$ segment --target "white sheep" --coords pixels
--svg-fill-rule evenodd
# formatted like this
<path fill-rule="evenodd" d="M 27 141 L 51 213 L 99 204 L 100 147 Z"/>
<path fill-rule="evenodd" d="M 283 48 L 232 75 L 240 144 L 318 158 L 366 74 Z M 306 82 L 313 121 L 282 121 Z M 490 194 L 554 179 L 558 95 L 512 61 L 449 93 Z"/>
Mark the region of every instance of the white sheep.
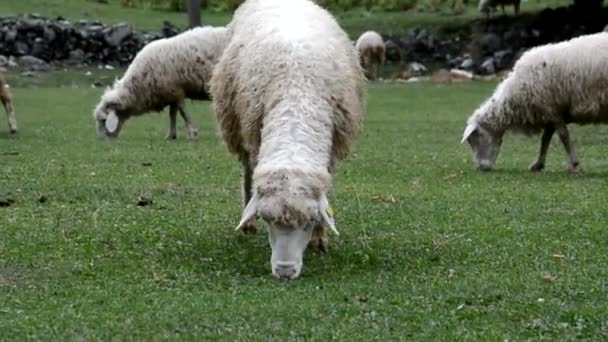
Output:
<path fill-rule="evenodd" d="M 7 116 L 8 125 L 10 133 L 13 134 L 17 132 L 17 123 L 12 102 L 12 95 L 9 89 L 9 86 L 0 74 L 0 102 L 2 102 L 4 108 Z"/>
<path fill-rule="evenodd" d="M 567 152 L 568 158 L 568 169 L 572 172 L 577 172 L 579 161 L 566 125 L 570 123 L 584 124 L 608 122 L 608 55 L 608 33 L 596 33 L 575 38 L 564 42 L 549 44 L 531 49 L 523 54 L 505 80 L 498 85 L 492 96 L 481 105 L 468 120 L 462 141 L 467 141 L 471 145 L 475 164 L 480 170 L 491 170 L 495 163 L 504 133 L 509 130 L 519 131 L 527 134 L 538 133 L 544 129 L 538 159 L 529 167 L 533 172 L 544 169 L 547 151 L 552 135 L 556 131 Z"/>
<path fill-rule="evenodd" d="M 218 61 L 226 42 L 226 27 L 203 27 L 189 30 L 170 38 L 155 40 L 144 47 L 136 56 L 122 78 L 116 81 L 112 87 L 106 89 L 94 111 L 98 134 L 102 137 L 116 137 L 125 121 L 132 116 L 140 115 L 150 111 L 162 111 L 166 106 L 170 106 L 170 128 L 166 139 L 176 139 L 176 118 L 178 110 L 185 122 L 190 140 L 196 139 L 198 132 L 184 108 L 184 99 L 204 100 L 209 99 L 209 84 L 214 66 Z"/>
<path fill-rule="evenodd" d="M 211 92 L 217 119 L 222 137 L 229 151 L 237 155 L 242 164 L 242 182 L 244 209 L 238 228 L 245 232 L 256 232 L 255 219 L 259 216 L 269 224 L 272 274 L 280 278 L 295 278 L 301 273 L 303 253 L 308 243 L 319 251 L 325 251 L 327 241 L 325 226 L 337 232 L 327 197 L 331 184 L 331 176 L 336 162 L 345 158 L 358 131 L 365 106 L 366 90 L 365 78 L 355 49 L 348 37 L 329 13 L 309 0 L 247 0 L 240 6 L 229 26 L 231 39 L 214 71 L 211 83 Z"/>
<path fill-rule="evenodd" d="M 385 63 L 385 45 L 381 35 L 374 31 L 365 31 L 358 39 L 355 45 L 360 57 L 361 64 L 371 79 L 377 79 L 378 75 L 378 66 Z"/>
<path fill-rule="evenodd" d="M 505 5 L 513 4 L 514 8 L 514 14 L 517 15 L 519 14 L 521 0 L 479 0 L 479 11 L 486 14 L 489 17 L 492 11 L 499 5 L 501 5 L 503 14 L 505 14 Z"/>

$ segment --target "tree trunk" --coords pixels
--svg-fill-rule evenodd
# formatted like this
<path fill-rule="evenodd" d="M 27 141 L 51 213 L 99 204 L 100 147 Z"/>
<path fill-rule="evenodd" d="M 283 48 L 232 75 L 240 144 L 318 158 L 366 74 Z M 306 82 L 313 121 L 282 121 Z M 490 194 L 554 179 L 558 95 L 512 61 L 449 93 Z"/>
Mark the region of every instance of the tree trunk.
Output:
<path fill-rule="evenodd" d="M 200 26 L 202 25 L 201 18 L 201 0 L 187 0 L 188 2 L 188 7 L 189 27 L 191 28 L 195 27 Z"/>

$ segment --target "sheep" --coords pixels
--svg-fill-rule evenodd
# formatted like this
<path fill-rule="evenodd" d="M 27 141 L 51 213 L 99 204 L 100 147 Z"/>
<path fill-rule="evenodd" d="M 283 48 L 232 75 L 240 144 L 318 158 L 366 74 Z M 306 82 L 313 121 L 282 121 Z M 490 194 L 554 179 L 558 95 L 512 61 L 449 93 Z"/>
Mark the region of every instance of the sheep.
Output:
<path fill-rule="evenodd" d="M 529 135 L 543 131 L 539 156 L 529 168 L 532 171 L 540 171 L 544 169 L 547 152 L 552 136 L 556 131 L 567 152 L 568 170 L 573 173 L 578 172 L 579 160 L 567 127 L 569 123 L 585 124 L 596 123 L 608 123 L 608 34 L 604 32 L 577 37 L 570 40 L 532 48 L 522 55 L 506 78 L 496 88 L 492 96 L 483 103 L 469 118 L 463 136 L 462 142 L 466 141 L 471 145 L 474 161 L 478 169 L 486 171 L 492 169 L 499 151 L 504 133 L 508 130 L 518 131 Z"/>
<path fill-rule="evenodd" d="M 479 11 L 486 14 L 488 19 L 493 9 L 494 9 L 499 5 L 501 5 L 503 14 L 505 14 L 505 5 L 513 4 L 514 8 L 514 14 L 517 16 L 519 13 L 521 0 L 479 0 Z"/>
<path fill-rule="evenodd" d="M 17 133 L 17 123 L 12 102 L 12 95 L 10 91 L 9 86 L 1 74 L 0 77 L 0 102 L 2 102 L 4 108 L 7 116 L 8 125 L 10 134 L 14 134 Z"/>
<path fill-rule="evenodd" d="M 106 89 L 94 111 L 93 115 L 97 123 L 97 132 L 100 137 L 117 137 L 125 121 L 132 116 L 140 115 L 150 111 L 162 111 L 166 106 L 170 106 L 170 127 L 166 139 L 176 139 L 176 118 L 178 110 L 185 122 L 190 140 L 196 140 L 198 133 L 184 107 L 185 98 L 197 100 L 209 100 L 209 83 L 214 65 L 217 63 L 226 43 L 226 27 L 203 27 L 189 30 L 170 38 L 160 39 L 147 44 L 136 56 L 122 78 L 114 82 L 113 86 Z"/>
<path fill-rule="evenodd" d="M 364 68 L 371 79 L 375 80 L 378 76 L 378 66 L 385 63 L 385 45 L 381 35 L 374 31 L 365 31 L 358 39 L 355 45 L 360 57 L 361 63 Z"/>
<path fill-rule="evenodd" d="M 298 277 L 301 271 L 303 254 L 308 244 L 318 252 L 325 252 L 327 247 L 326 227 L 337 233 L 328 197 L 336 162 L 346 157 L 359 130 L 366 102 L 366 80 L 356 50 L 346 34 L 328 12 L 309 0 L 247 0 L 237 10 L 229 27 L 231 37 L 222 57 L 214 70 L 211 82 L 211 94 L 220 134 L 229 152 L 235 154 L 240 161 L 242 170 L 242 193 L 244 210 L 237 228 L 246 233 L 255 233 L 255 217 L 260 217 L 269 225 L 269 240 L 272 251 L 270 262 L 272 273 L 276 278 L 291 279 Z"/>

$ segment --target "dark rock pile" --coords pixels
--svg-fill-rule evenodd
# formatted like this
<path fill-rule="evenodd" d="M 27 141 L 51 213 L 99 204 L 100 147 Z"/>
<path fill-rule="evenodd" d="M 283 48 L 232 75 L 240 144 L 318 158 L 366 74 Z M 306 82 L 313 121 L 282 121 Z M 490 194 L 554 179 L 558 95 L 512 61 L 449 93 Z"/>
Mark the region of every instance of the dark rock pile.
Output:
<path fill-rule="evenodd" d="M 128 64 L 145 44 L 153 40 L 178 34 L 180 30 L 166 21 L 159 32 L 145 32 L 135 31 L 129 23 L 120 23 L 109 26 L 97 21 L 83 20 L 72 22 L 60 17 L 54 19 L 50 19 L 35 15 L 30 15 L 25 17 L 8 17 L 0 18 L 0 56 L 0 60 L 13 61 L 35 69 L 42 70 L 48 67 L 48 63 L 74 64 L 105 64 L 117 66 Z"/>
<path fill-rule="evenodd" d="M 524 51 L 535 46 L 569 39 L 580 35 L 601 32 L 608 23 L 608 8 L 597 9 L 591 12 L 576 6 L 549 8 L 538 13 L 516 16 L 501 16 L 487 20 L 481 17 L 465 27 L 453 28 L 449 31 L 440 31 L 435 33 L 425 29 L 413 29 L 401 35 L 385 35 L 387 61 L 407 63 L 414 61 L 461 69 L 480 74 L 491 74 L 510 68 Z"/>

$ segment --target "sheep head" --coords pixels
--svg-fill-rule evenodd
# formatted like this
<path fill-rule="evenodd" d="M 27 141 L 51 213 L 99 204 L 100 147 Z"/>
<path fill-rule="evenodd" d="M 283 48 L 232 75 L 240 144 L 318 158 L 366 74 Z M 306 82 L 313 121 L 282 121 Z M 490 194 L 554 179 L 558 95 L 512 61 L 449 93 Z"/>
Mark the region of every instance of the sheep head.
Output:
<path fill-rule="evenodd" d="M 478 170 L 485 171 L 489 171 L 493 168 L 502 143 L 502 135 L 494 133 L 484 128 L 476 122 L 470 122 L 465 129 L 461 143 L 468 142 L 471 147 L 473 155 L 473 160 Z"/>
<path fill-rule="evenodd" d="M 112 94 L 110 90 L 107 90 L 103 96 L 101 101 L 94 110 L 94 117 L 96 121 L 97 134 L 101 138 L 112 138 L 117 137 L 124 123 L 125 119 L 120 116 L 118 103 L 109 100 L 110 95 Z"/>
<path fill-rule="evenodd" d="M 303 264 L 303 254 L 312 236 L 313 230 L 321 225 L 327 227 L 338 235 L 325 190 L 321 191 L 319 187 L 309 184 L 301 178 L 292 174 L 283 174 L 277 177 L 266 178 L 263 184 L 256 187 L 253 195 L 245 209 L 237 229 L 257 216 L 261 217 L 268 225 L 269 241 L 272 250 L 271 261 L 271 267 L 274 277 L 285 279 L 294 279 L 300 275 Z"/>

